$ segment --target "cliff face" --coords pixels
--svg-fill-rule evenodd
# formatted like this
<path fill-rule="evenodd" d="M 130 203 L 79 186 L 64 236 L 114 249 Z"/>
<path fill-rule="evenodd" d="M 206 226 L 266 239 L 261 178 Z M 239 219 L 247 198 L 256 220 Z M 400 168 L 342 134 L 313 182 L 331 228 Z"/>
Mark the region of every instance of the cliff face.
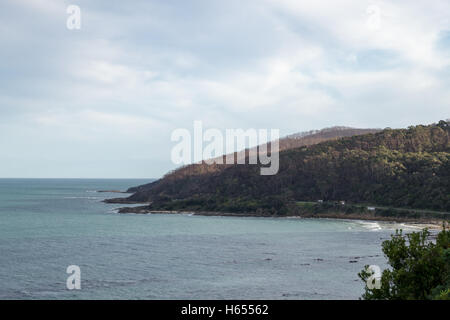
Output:
<path fill-rule="evenodd" d="M 296 201 L 315 201 L 319 199 L 326 201 L 337 201 L 342 200 L 355 203 L 369 203 L 387 206 L 419 208 L 450 211 L 450 161 L 449 127 L 446 121 L 434 125 L 410 127 L 406 129 L 386 129 L 380 132 L 328 140 L 322 137 L 308 144 L 303 140 L 303 145 L 285 149 L 280 152 L 280 170 L 275 176 L 260 176 L 259 165 L 230 165 L 214 168 L 210 168 L 203 164 L 194 165 L 182 168 L 167 175 L 162 179 L 135 189 L 136 193 L 126 200 L 134 202 L 151 202 L 155 209 L 195 210 L 200 208 L 205 211 L 250 212 L 270 212 L 274 214 L 282 214 L 286 212 L 286 204 Z M 299 140 L 312 137 L 308 136 L 294 139 Z"/>

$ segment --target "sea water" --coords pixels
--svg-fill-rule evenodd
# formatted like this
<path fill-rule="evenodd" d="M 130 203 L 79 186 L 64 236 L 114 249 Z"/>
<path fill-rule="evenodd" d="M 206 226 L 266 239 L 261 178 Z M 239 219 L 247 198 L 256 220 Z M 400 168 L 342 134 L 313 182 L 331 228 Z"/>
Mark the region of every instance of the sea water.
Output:
<path fill-rule="evenodd" d="M 97 193 L 98 190 L 122 190 L 148 182 L 147 180 L 63 179 L 0 179 L 0 299 L 356 299 L 362 295 L 364 285 L 357 275 L 365 265 L 377 265 L 386 269 L 386 260 L 381 251 L 381 241 L 388 239 L 397 226 L 373 222 L 321 219 L 230 217 L 210 217 L 185 214 L 118 214 L 117 210 L 121 205 L 102 203 L 103 199 L 127 195 L 114 193 Z M 66 268 L 71 265 L 80 266 L 80 290 L 68 290 Z"/>

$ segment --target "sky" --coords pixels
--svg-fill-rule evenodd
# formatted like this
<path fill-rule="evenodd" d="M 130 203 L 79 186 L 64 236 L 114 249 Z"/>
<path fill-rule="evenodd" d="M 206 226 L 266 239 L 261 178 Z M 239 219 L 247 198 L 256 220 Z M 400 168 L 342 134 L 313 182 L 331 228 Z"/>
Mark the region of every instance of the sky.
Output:
<path fill-rule="evenodd" d="M 450 117 L 450 1 L 364 1 L 225 0 L 181 1 L 1 0 L 0 13 L 0 177 L 63 178 L 157 178 L 178 166 L 171 162 L 171 133 L 177 128 L 192 130 L 194 120 L 201 120 L 205 128 L 229 129 L 238 128 L 278 128 L 281 135 L 339 125 L 367 128 L 397 128 L 436 122 Z M 80 7 L 81 29 L 67 29 L 68 5 Z"/>

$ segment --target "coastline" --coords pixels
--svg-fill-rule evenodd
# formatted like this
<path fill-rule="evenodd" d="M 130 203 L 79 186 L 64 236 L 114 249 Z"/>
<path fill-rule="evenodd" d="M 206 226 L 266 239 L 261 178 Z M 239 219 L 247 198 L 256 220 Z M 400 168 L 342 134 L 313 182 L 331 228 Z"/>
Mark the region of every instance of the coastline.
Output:
<path fill-rule="evenodd" d="M 236 217 L 250 217 L 271 218 L 275 218 L 322 219 L 333 219 L 355 221 L 365 221 L 397 224 L 406 224 L 404 226 L 422 229 L 425 228 L 436 230 L 441 230 L 444 222 L 449 227 L 449 222 L 444 220 L 428 219 L 422 219 L 391 217 L 387 217 L 363 214 L 324 213 L 293 215 L 283 215 L 285 216 L 252 213 L 236 213 L 212 211 L 191 211 L 169 210 L 163 210 L 151 209 L 147 206 L 138 206 L 134 207 L 125 207 L 117 209 L 118 213 L 125 214 L 129 213 L 136 214 L 180 214 L 200 216 L 213 216 Z"/>

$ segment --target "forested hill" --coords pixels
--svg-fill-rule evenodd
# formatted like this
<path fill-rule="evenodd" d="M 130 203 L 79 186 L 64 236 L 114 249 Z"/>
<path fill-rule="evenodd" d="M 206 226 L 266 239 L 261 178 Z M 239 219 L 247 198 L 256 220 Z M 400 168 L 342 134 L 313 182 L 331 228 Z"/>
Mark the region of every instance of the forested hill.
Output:
<path fill-rule="evenodd" d="M 393 207 L 416 208 L 450 211 L 450 165 L 449 122 L 441 121 L 437 124 L 425 126 L 421 125 L 402 129 L 386 129 L 377 133 L 342 138 L 313 145 L 280 151 L 280 168 L 278 174 L 271 176 L 260 176 L 259 165 L 232 165 L 223 170 L 191 175 L 160 179 L 132 195 L 128 200 L 132 201 L 151 202 L 153 208 L 203 210 L 237 212 L 268 212 L 278 214 L 284 213 L 286 203 L 297 201 L 337 201 L 344 200 L 348 203 L 367 203 Z"/>
<path fill-rule="evenodd" d="M 379 132 L 382 129 L 364 129 L 339 126 L 338 126 L 305 132 L 301 132 L 290 135 L 279 140 L 279 150 L 281 151 L 317 144 L 324 141 L 335 140 L 339 138 Z M 229 165 L 222 164 L 220 165 L 212 165 L 204 163 L 200 163 L 183 166 L 167 174 L 163 179 L 178 179 L 186 176 L 199 175 L 221 171 L 229 167 Z M 235 160 L 248 157 L 251 154 L 257 152 L 257 147 L 234 153 Z M 144 191 L 149 188 L 153 187 L 153 183 L 143 185 L 131 188 L 127 191 L 132 193 L 140 191 Z M 225 163 L 225 155 L 222 162 Z"/>

